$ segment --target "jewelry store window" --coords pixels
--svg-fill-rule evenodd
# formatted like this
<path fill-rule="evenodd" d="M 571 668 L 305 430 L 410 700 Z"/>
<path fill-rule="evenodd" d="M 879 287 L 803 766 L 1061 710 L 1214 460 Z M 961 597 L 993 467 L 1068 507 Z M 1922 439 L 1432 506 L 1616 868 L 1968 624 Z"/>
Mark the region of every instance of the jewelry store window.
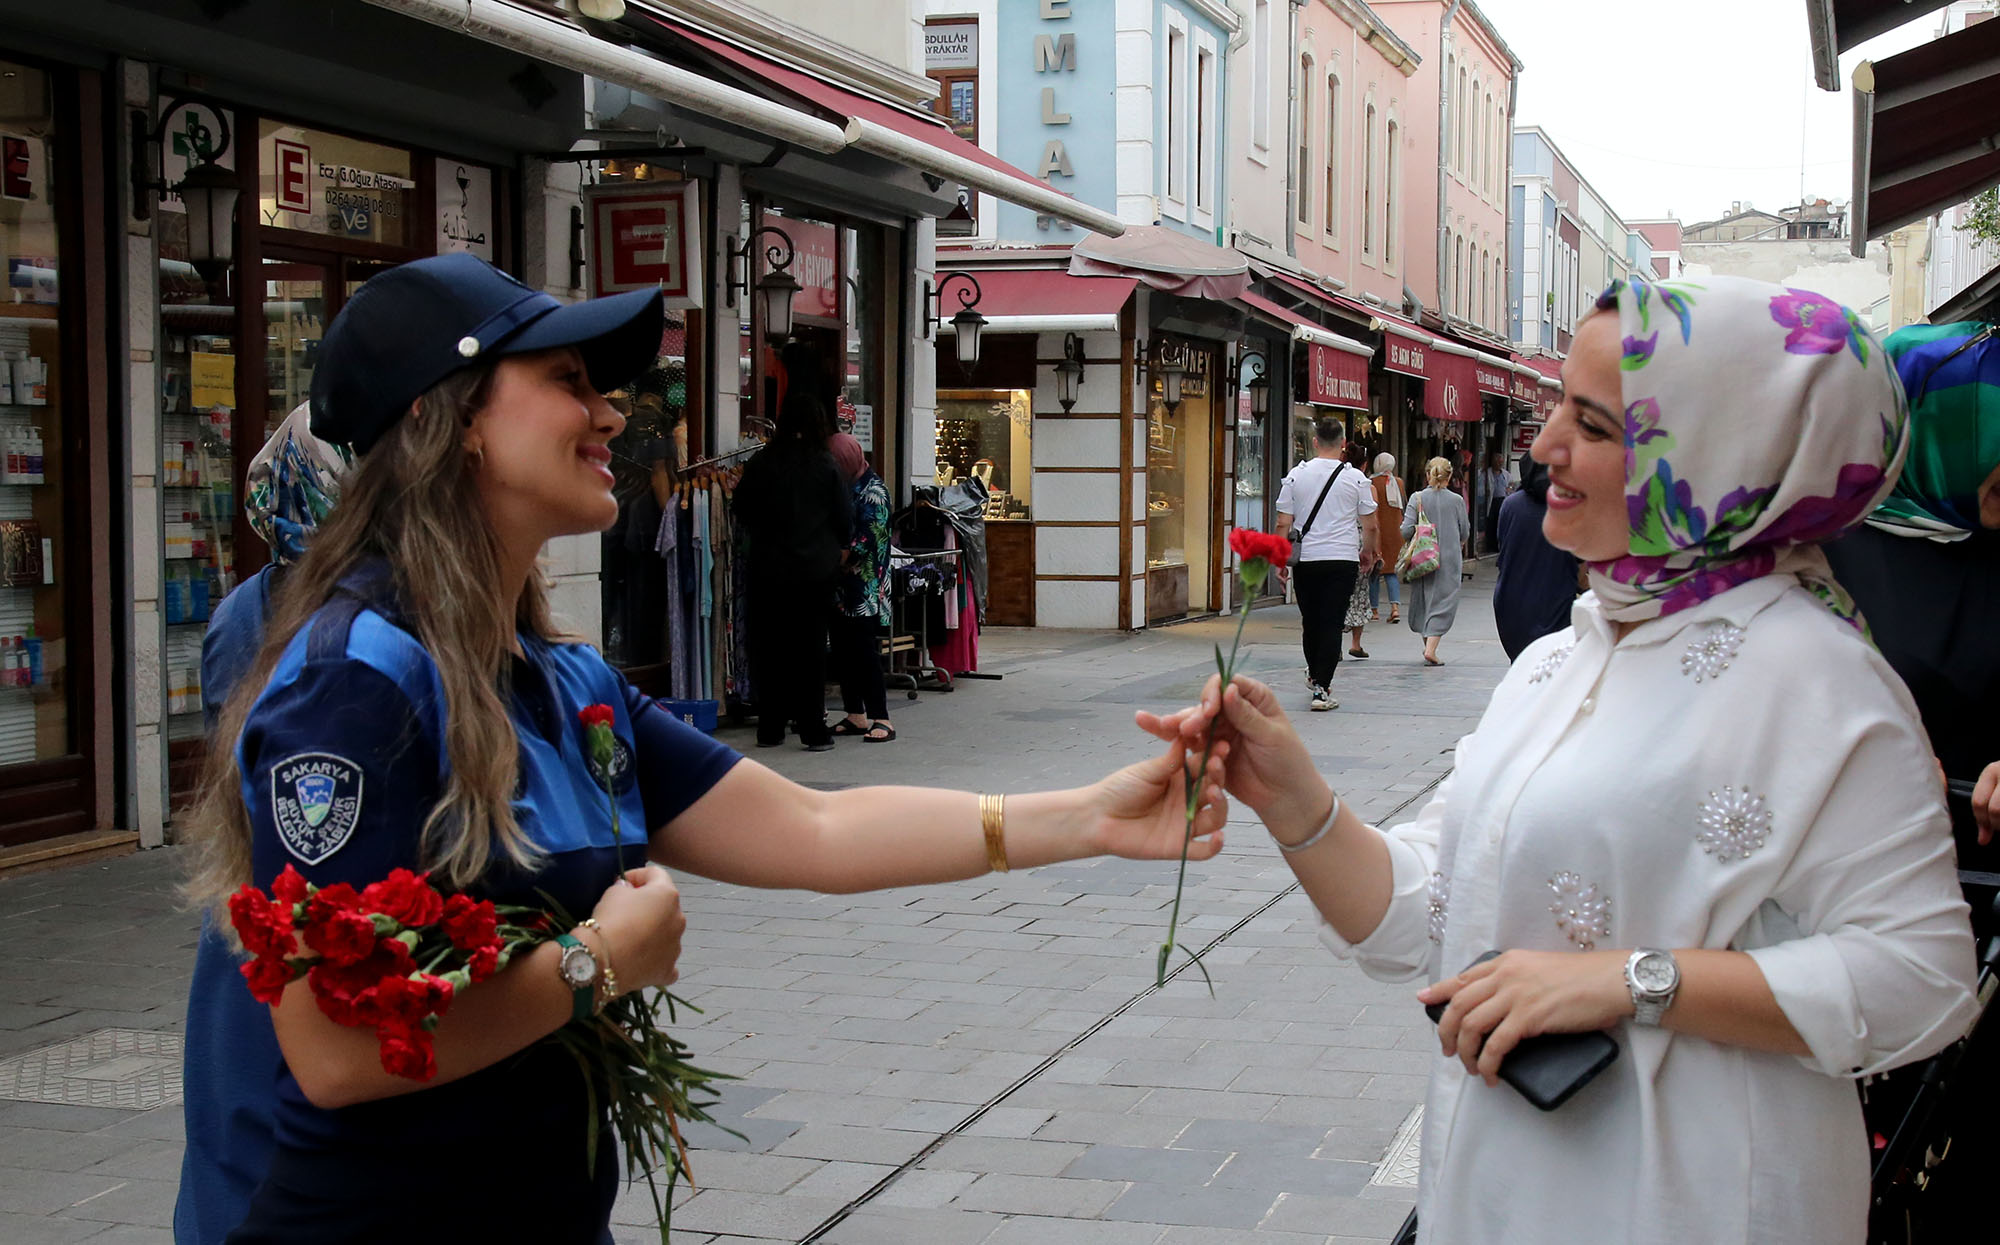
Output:
<path fill-rule="evenodd" d="M 979 478 L 989 493 L 985 517 L 990 521 L 1031 519 L 1032 455 L 1032 404 L 1029 390 L 1009 390 L 939 390 L 936 429 L 937 484 L 941 487 L 968 476 Z"/>
<path fill-rule="evenodd" d="M 1212 352 L 1166 342 L 1151 369 L 1146 468 L 1147 500 L 1147 620 L 1158 621 L 1213 609 L 1209 597 L 1211 476 L 1213 469 L 1210 441 L 1213 435 Z M 1169 380 L 1175 367 L 1180 375 Z"/>

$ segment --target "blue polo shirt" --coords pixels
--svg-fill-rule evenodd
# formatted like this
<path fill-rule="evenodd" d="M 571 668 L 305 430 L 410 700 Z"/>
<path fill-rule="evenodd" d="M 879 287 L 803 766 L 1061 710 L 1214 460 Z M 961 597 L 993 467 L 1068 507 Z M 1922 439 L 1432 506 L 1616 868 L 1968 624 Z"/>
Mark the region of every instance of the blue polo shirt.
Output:
<path fill-rule="evenodd" d="M 604 1241 L 616 1182 L 615 1149 L 575 1060 L 547 1041 L 460 1081 L 334 1111 L 313 1107 L 280 1057 L 268 1082 L 274 1148 L 265 1177 L 232 1241 L 468 1239 L 489 1233 L 519 1240 Z M 443 688 L 429 655 L 386 606 L 344 595 L 322 610 L 287 646 L 247 720 L 236 746 L 251 823 L 254 882 L 265 889 L 288 863 L 317 885 L 366 885 L 398 867 L 422 868 L 422 830 L 449 777 Z M 579 710 L 597 703 L 611 706 L 618 745 L 611 773 L 626 864 L 643 863 L 650 827 L 663 827 L 707 793 L 739 757 L 686 725 L 633 688 L 590 647 L 524 637 L 503 688 L 520 745 L 515 817 L 547 858 L 531 872 L 498 865 L 471 891 L 502 903 L 559 904 L 575 919 L 588 914 L 619 872 L 607 794 L 586 755 Z M 603 1134 L 595 1169 L 585 1166 L 585 1146 L 593 1131 Z M 246 1156 L 223 1154 L 220 1159 L 239 1171 L 256 1167 Z"/>

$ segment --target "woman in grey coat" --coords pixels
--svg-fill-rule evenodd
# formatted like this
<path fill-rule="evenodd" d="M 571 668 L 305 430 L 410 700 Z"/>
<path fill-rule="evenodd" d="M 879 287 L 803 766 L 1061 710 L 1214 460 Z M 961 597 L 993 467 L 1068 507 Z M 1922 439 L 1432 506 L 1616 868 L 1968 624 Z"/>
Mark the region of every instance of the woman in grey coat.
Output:
<path fill-rule="evenodd" d="M 1462 548 L 1470 526 L 1464 499 L 1449 487 L 1453 468 L 1449 460 L 1437 456 L 1426 464 L 1427 488 L 1416 495 L 1405 508 L 1400 532 L 1408 543 L 1420 519 L 1434 525 L 1440 558 L 1436 572 L 1406 584 L 1408 627 L 1424 638 L 1424 662 L 1433 666 L 1444 664 L 1437 658 L 1438 644 L 1454 623 L 1461 590 Z"/>

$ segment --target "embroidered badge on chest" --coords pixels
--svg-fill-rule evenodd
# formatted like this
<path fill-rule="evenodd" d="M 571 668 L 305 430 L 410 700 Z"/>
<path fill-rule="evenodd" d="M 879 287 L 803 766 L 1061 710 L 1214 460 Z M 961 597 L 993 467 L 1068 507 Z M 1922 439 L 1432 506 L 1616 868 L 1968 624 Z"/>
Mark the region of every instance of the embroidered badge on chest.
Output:
<path fill-rule="evenodd" d="M 592 777 L 600 786 L 608 786 L 616 794 L 623 794 L 630 789 L 634 780 L 631 749 L 623 739 L 614 734 L 612 738 L 613 749 L 608 777 L 604 772 L 604 768 L 593 758 L 586 758 Z"/>
<path fill-rule="evenodd" d="M 362 805 L 363 775 L 359 766 L 342 756 L 324 753 L 303 753 L 279 762 L 271 771 L 273 820 L 282 845 L 296 858 L 309 865 L 319 865 L 347 844 L 357 824 Z"/>

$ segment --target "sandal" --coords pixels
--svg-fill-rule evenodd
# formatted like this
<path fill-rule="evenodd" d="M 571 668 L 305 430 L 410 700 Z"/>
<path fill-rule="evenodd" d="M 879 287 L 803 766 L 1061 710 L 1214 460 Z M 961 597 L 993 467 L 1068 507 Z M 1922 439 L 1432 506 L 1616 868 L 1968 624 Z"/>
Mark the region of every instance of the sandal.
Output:
<path fill-rule="evenodd" d="M 1387 621 L 1393 624 L 1401 621 L 1400 614 L 1396 609 L 1393 608 Z"/>
<path fill-rule="evenodd" d="M 1426 655 L 1423 659 L 1426 664 L 1434 667 L 1444 665 L 1442 661 L 1433 657 Z"/>
<path fill-rule="evenodd" d="M 844 717 L 831 728 L 831 734 L 838 737 L 866 737 L 871 727 L 856 723 Z"/>
<path fill-rule="evenodd" d="M 1368 652 L 1359 648 L 1350 648 L 1346 654 L 1351 658 L 1366 659 L 1370 656 Z"/>
<path fill-rule="evenodd" d="M 890 723 L 877 720 L 871 723 L 865 732 L 861 732 L 865 743 L 881 743 L 894 741 L 897 737 L 897 732 Z"/>

